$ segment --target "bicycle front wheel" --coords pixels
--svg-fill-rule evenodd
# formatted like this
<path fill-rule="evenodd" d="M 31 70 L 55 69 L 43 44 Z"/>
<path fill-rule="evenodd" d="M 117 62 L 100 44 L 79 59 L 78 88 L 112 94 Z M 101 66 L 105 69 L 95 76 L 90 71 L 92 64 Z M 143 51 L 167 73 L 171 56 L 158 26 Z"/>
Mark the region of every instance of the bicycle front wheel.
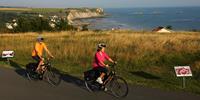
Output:
<path fill-rule="evenodd" d="M 51 70 L 47 70 L 45 73 L 47 81 L 52 85 L 55 86 L 59 85 L 61 81 L 61 75 L 60 74 L 55 72 L 56 71 Z"/>
<path fill-rule="evenodd" d="M 115 76 L 111 82 L 110 87 L 112 94 L 117 97 L 126 97 L 128 93 L 128 85 L 126 81 L 121 77 L 117 76 Z"/>

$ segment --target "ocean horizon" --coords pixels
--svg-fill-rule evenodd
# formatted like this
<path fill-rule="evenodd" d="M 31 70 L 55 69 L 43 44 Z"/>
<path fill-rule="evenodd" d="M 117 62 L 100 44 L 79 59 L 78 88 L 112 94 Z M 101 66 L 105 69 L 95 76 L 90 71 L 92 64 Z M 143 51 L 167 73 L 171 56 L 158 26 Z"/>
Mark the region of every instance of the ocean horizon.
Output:
<path fill-rule="evenodd" d="M 159 26 L 168 27 L 166 26 L 171 26 L 173 30 L 193 31 L 197 30 L 198 32 L 200 29 L 200 13 L 197 12 L 200 11 L 200 7 L 143 7 L 145 8 L 139 7 L 135 7 L 137 8 L 104 8 L 104 10 L 107 15 L 106 17 L 102 18 L 87 19 L 83 19 L 83 21 L 91 23 L 89 26 L 90 29 L 100 29 L 105 30 L 115 28 L 120 29 L 124 29 L 143 30 L 151 30 Z"/>

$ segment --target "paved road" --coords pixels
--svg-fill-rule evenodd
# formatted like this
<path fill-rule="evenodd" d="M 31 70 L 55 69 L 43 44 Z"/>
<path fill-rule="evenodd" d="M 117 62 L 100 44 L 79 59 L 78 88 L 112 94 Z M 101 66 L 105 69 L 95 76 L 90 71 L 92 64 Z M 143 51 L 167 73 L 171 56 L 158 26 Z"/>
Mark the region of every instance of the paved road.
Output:
<path fill-rule="evenodd" d="M 0 67 L 0 100 L 118 100 L 118 99 L 106 93 L 102 92 L 89 93 L 84 87 L 81 82 L 83 82 L 81 80 L 75 77 L 69 75 L 65 75 L 62 79 L 62 81 L 60 85 L 56 87 L 54 87 L 47 83 L 43 81 L 30 81 L 26 79 L 23 75 L 23 70 L 19 69 L 9 69 Z M 163 91 L 156 89 L 149 88 L 137 86 L 131 86 L 130 89 L 129 93 L 127 97 L 122 99 L 123 100 L 200 100 L 200 95 L 178 92 L 169 92 Z"/>

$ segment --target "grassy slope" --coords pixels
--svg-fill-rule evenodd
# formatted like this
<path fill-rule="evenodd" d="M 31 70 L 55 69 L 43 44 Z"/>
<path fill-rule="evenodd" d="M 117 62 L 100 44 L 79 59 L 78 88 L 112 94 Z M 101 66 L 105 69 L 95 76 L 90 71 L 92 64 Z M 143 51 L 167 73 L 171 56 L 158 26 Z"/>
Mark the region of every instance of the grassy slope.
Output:
<path fill-rule="evenodd" d="M 200 73 L 199 63 L 200 59 L 200 33 L 181 32 L 169 34 L 163 34 L 147 32 L 118 31 L 104 31 L 102 32 L 79 32 L 74 34 L 69 32 L 53 33 L 46 33 L 42 34 L 45 38 L 49 48 L 56 57 L 53 62 L 57 69 L 78 77 L 82 77 L 82 73 L 90 68 L 96 49 L 96 44 L 100 42 L 105 42 L 108 46 L 106 50 L 110 56 L 118 61 L 118 74 L 124 77 L 129 83 L 170 90 L 181 90 L 185 91 L 194 92 L 200 94 L 200 75 L 197 74 Z M 29 62 L 32 62 L 31 53 L 35 40 L 38 34 L 32 33 L 28 33 L 24 34 L 4 34 L 0 35 L 0 51 L 5 50 L 15 50 L 15 58 L 12 60 L 22 67 Z M 178 65 L 190 65 L 193 71 L 194 77 L 187 78 L 187 89 L 181 89 L 181 79 L 176 77 L 174 73 L 174 66 Z M 4 62 L 0 62 L 1 66 L 5 64 Z"/>
<path fill-rule="evenodd" d="M 26 8 L 0 8 L 0 11 L 30 11 L 32 9 Z"/>
<path fill-rule="evenodd" d="M 46 12 L 50 13 L 48 12 L 58 12 L 65 9 L 60 8 L 0 8 L 0 11 L 3 11 L 1 12 L 6 11 L 20 12 L 28 12 L 26 11 L 31 12 L 38 12 L 39 13 Z"/>

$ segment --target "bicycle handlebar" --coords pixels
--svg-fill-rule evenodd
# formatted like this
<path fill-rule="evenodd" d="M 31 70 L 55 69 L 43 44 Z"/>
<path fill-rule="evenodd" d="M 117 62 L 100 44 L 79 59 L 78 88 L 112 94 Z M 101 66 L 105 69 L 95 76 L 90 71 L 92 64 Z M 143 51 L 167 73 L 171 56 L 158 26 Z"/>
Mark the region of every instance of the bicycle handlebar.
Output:
<path fill-rule="evenodd" d="M 51 59 L 53 58 L 48 58 L 50 57 L 46 58 L 45 57 L 44 64 L 45 65 L 49 65 L 51 63 Z"/>
<path fill-rule="evenodd" d="M 109 64 L 109 67 L 115 67 L 117 64 L 116 60 L 113 64 Z"/>

